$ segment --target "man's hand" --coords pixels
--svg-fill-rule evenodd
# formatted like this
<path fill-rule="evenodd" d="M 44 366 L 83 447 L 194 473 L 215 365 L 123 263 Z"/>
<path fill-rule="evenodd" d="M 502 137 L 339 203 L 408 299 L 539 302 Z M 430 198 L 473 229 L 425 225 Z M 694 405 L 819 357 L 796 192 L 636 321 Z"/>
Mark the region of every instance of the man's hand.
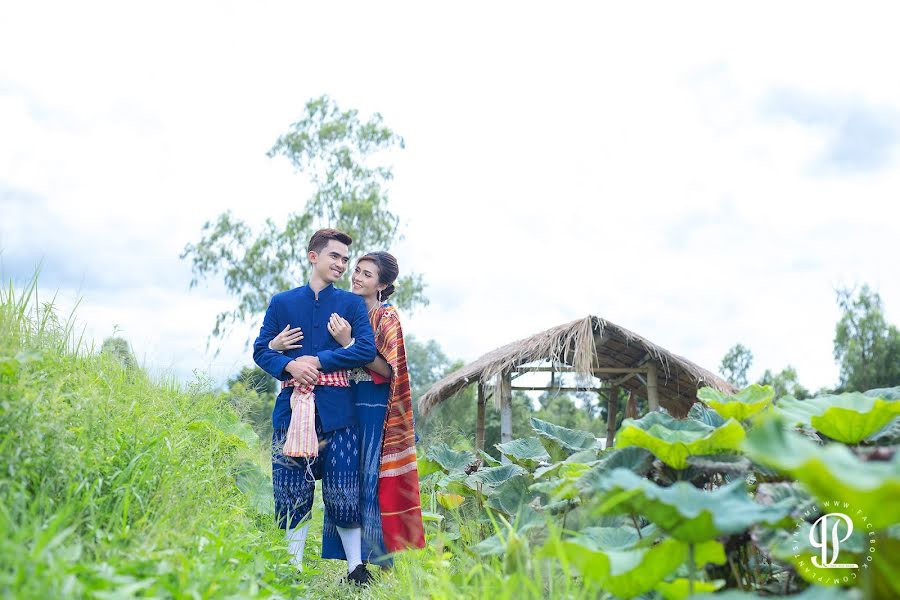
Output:
<path fill-rule="evenodd" d="M 290 362 L 286 365 L 285 369 L 293 378 L 302 383 L 314 385 L 318 379 L 319 373 L 317 366 L 312 361 L 319 362 L 316 357 L 303 356 Z"/>

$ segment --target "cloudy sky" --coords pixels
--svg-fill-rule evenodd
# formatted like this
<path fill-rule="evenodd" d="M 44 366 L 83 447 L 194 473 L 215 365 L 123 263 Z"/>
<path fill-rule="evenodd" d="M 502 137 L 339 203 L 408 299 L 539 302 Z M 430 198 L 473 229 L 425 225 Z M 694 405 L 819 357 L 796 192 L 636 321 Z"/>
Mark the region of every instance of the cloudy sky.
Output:
<path fill-rule="evenodd" d="M 66 310 L 80 297 L 79 320 L 97 343 L 118 328 L 150 370 L 190 381 L 199 372 L 220 381 L 251 361 L 244 341 L 255 334 L 249 324 L 221 343 L 218 356 L 205 348 L 216 314 L 235 304 L 217 280 L 189 290 L 190 267 L 178 257 L 185 244 L 199 240 L 202 223 L 227 209 L 254 224 L 302 209 L 309 188 L 284 159 L 268 159 L 264 153 L 302 112 L 305 100 L 325 93 L 365 114 L 377 111 L 407 142 L 395 157 L 390 206 L 402 218 L 405 240 L 393 248 L 403 269 L 424 274 L 431 305 L 405 317 L 406 329 L 421 339 L 435 338 L 450 356 L 470 360 L 499 345 L 589 313 L 622 325 L 714 371 L 727 348 L 740 341 L 756 355 L 752 375 L 793 364 L 805 386 L 815 389 L 838 380 L 832 352 L 838 286 L 868 283 L 881 293 L 890 320 L 900 323 L 899 212 L 900 42 L 891 5 L 856 3 L 831 10 L 822 3 L 719 3 L 583 3 L 376 3 L 216 2 L 5 3 L 0 10 L 0 245 L 3 279 L 22 282 L 42 260 L 41 288 Z"/>

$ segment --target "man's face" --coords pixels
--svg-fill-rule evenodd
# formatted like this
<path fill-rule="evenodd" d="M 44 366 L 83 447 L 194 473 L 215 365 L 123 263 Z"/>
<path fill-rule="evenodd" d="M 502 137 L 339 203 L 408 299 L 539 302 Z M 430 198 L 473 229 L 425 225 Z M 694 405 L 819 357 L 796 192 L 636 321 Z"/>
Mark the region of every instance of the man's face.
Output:
<path fill-rule="evenodd" d="M 313 264 L 313 268 L 324 281 L 331 283 L 338 281 L 346 270 L 349 262 L 349 249 L 347 245 L 335 240 L 329 240 L 327 245 L 318 253 L 314 252 L 309 253 L 310 260 Z"/>

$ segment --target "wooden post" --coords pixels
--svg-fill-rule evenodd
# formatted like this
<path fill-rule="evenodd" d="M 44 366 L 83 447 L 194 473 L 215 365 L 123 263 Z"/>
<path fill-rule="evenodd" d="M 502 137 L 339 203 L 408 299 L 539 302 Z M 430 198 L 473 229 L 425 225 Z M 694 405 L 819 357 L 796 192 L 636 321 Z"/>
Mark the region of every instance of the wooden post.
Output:
<path fill-rule="evenodd" d="M 657 379 L 657 371 L 656 364 L 652 361 L 647 364 L 647 381 L 646 385 L 647 389 L 647 396 L 650 412 L 659 411 L 659 403 Z"/>
<path fill-rule="evenodd" d="M 612 385 L 609 390 L 608 409 L 607 414 L 608 418 L 607 437 L 606 448 L 609 449 L 613 447 L 616 428 L 617 413 L 618 405 L 618 388 L 616 385 Z"/>
<path fill-rule="evenodd" d="M 477 385 L 477 414 L 475 440 L 475 444 L 476 450 L 484 450 L 485 436 L 485 411 L 486 397 L 484 385 L 480 380 Z"/>
<path fill-rule="evenodd" d="M 510 372 L 506 372 L 501 375 L 499 390 L 500 398 L 501 442 L 507 442 L 512 440 L 512 412 L 511 403 L 512 397 L 511 380 L 511 376 Z M 509 463 L 510 462 L 504 455 L 503 462 Z"/>

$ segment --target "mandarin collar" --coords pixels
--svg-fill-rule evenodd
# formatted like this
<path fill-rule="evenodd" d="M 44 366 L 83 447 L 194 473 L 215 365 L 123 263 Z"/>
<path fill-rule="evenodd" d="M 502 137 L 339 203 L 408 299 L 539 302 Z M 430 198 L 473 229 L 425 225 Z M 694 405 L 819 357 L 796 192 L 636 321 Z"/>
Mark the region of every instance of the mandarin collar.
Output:
<path fill-rule="evenodd" d="M 333 284 L 329 284 L 319 292 L 318 299 L 321 300 L 328 298 L 333 292 L 335 288 Z M 311 299 L 315 300 L 316 296 L 310 285 L 307 283 L 303 288 L 305 294 Z"/>

